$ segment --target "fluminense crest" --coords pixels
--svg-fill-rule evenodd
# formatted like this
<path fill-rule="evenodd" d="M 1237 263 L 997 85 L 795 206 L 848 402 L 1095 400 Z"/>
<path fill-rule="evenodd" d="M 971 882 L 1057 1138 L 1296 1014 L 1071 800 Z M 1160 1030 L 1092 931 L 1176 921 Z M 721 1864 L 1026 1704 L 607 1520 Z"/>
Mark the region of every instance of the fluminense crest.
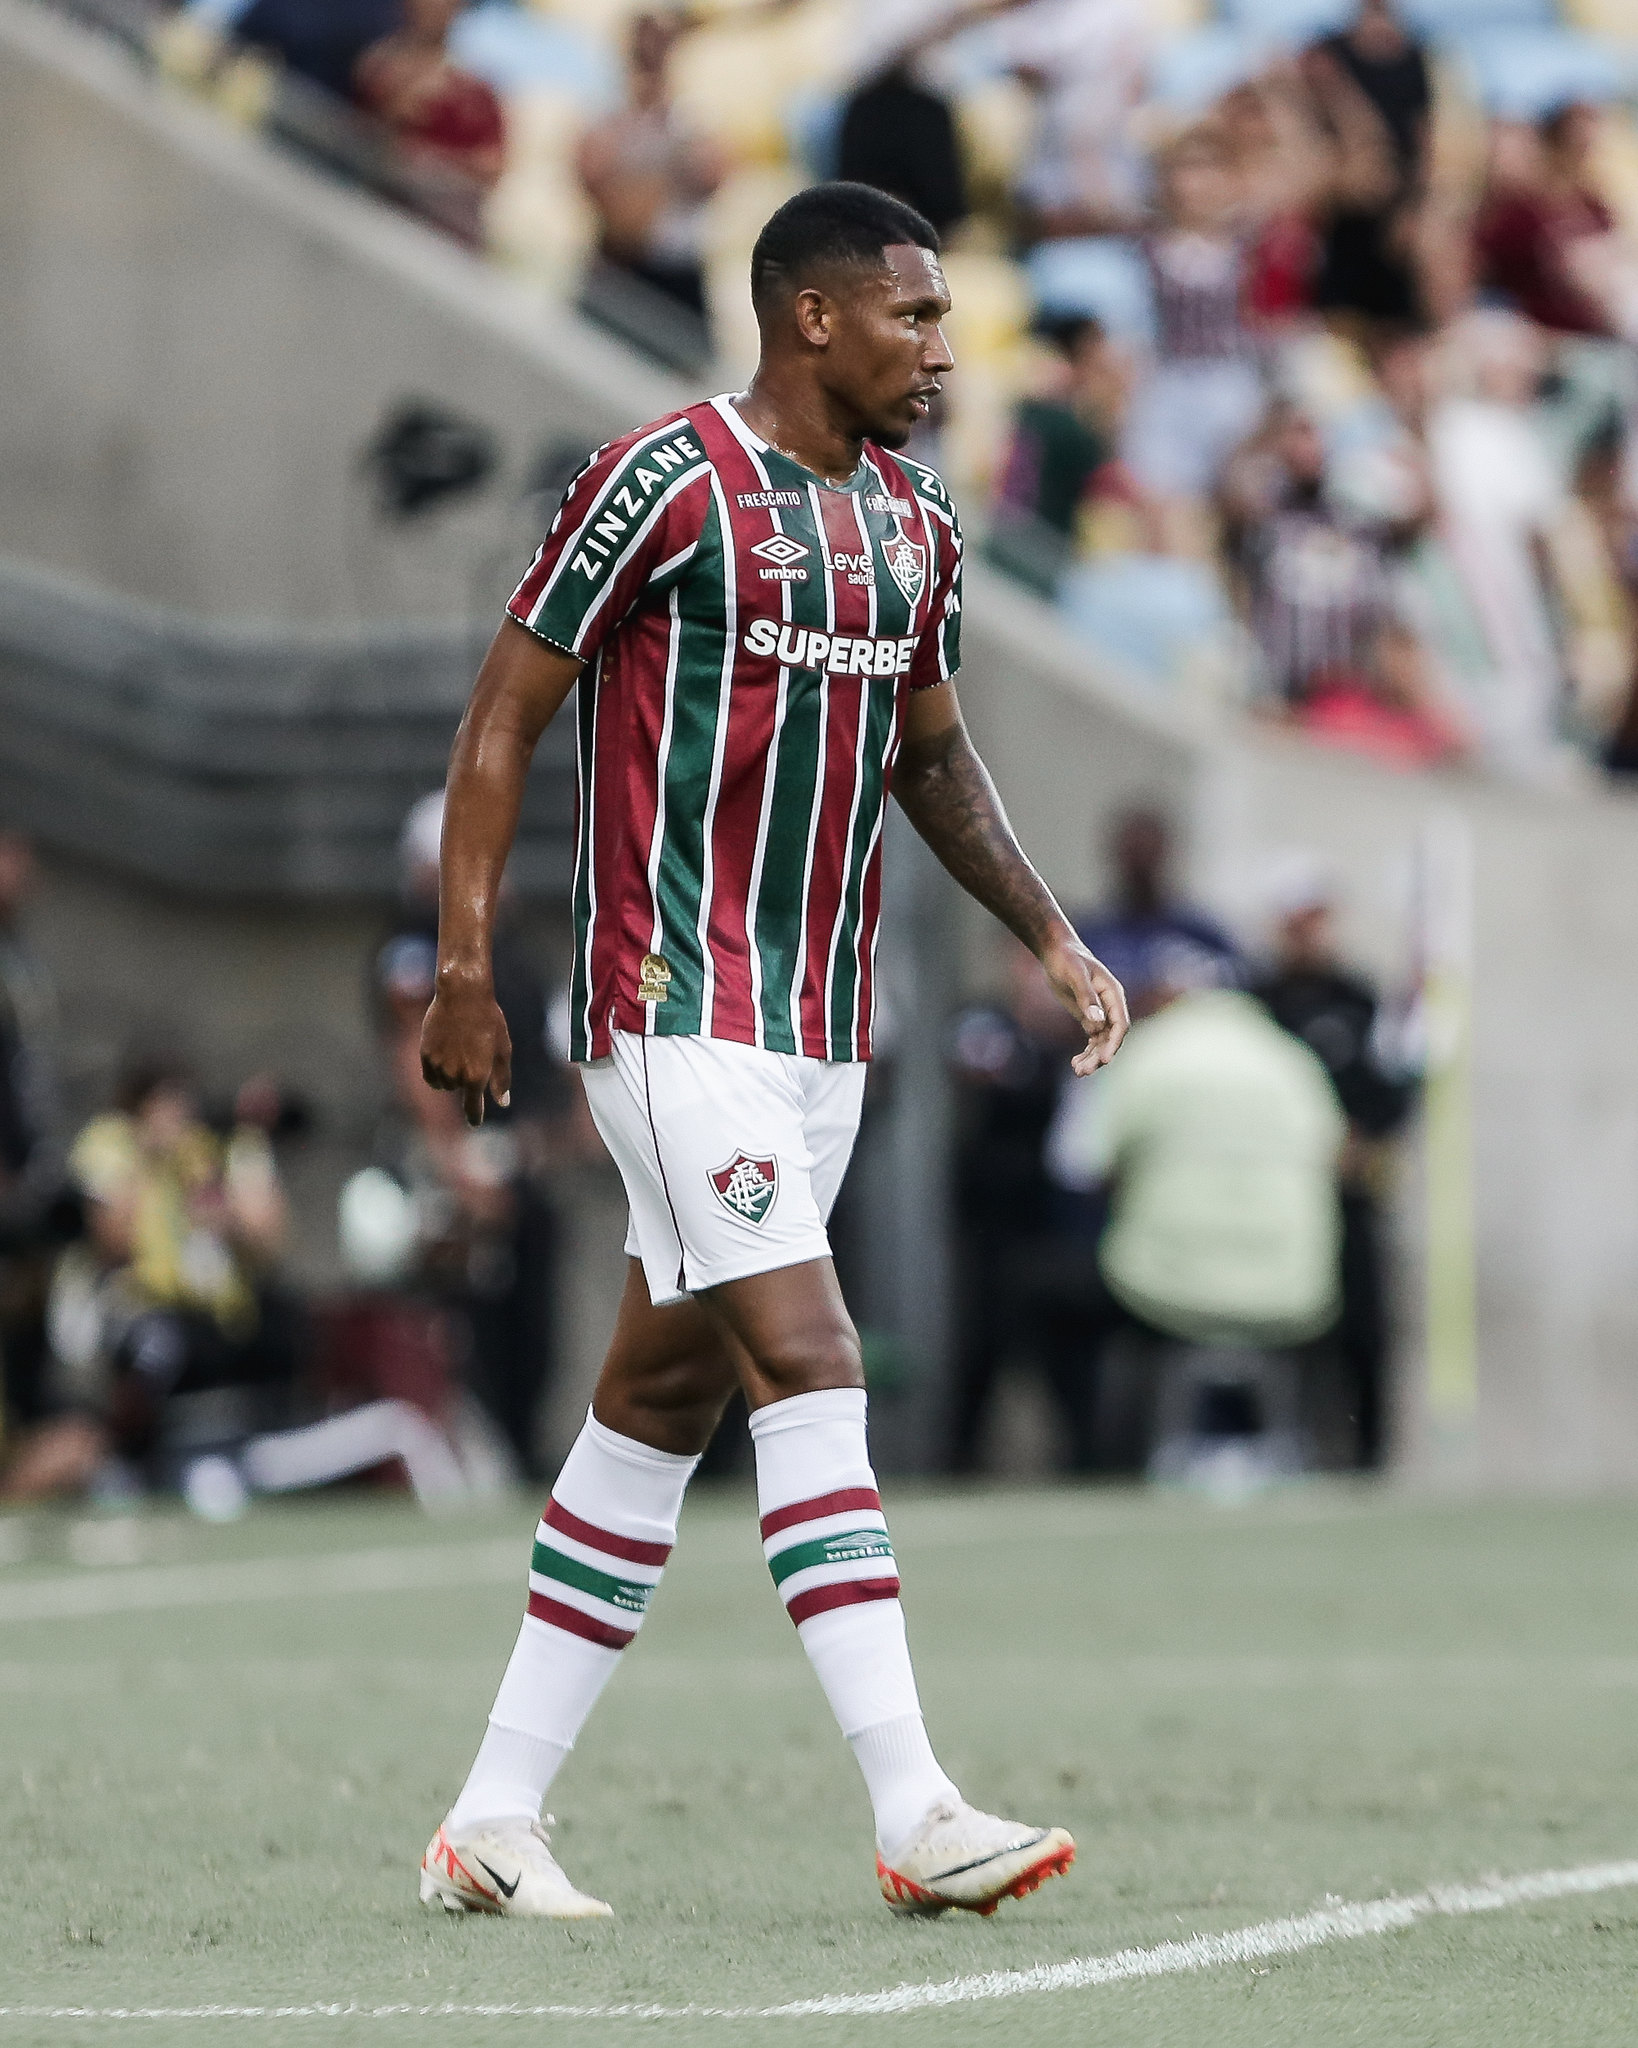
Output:
<path fill-rule="evenodd" d="M 885 544 L 884 550 L 887 568 L 907 602 L 913 606 L 919 599 L 925 582 L 926 572 L 925 550 L 902 535 Z"/>
<path fill-rule="evenodd" d="M 777 1192 L 778 1162 L 772 1157 L 754 1158 L 739 1150 L 726 1164 L 708 1172 L 707 1176 L 718 1199 L 730 1213 L 749 1223 L 761 1225 L 772 1206 Z"/>

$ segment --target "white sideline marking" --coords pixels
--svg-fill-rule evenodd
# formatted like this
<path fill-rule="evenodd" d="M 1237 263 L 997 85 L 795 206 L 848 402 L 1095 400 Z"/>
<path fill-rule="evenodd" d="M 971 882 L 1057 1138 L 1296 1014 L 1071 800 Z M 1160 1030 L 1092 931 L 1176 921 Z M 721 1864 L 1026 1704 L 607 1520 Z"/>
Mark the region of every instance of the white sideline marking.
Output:
<path fill-rule="evenodd" d="M 440 2003 L 425 2005 L 401 2004 L 213 2005 L 168 2008 L 148 2007 L 0 2006 L 0 2018 L 138 2020 L 460 2017 L 677 2020 L 687 2019 L 756 2020 L 890 2015 L 947 2006 L 1161 1977 L 1292 1955 L 1336 1942 L 1405 1929 L 1424 1919 L 1469 1916 L 1515 1906 L 1638 1886 L 1637 1860 L 1493 1879 L 1471 1886 L 1434 1886 L 1417 1895 L 1327 1905 L 1301 1916 L 1265 1922 L 1240 1930 L 1026 1969 L 972 1975 L 867 1994 L 837 1994 L 754 2009 L 704 2006 Z"/>

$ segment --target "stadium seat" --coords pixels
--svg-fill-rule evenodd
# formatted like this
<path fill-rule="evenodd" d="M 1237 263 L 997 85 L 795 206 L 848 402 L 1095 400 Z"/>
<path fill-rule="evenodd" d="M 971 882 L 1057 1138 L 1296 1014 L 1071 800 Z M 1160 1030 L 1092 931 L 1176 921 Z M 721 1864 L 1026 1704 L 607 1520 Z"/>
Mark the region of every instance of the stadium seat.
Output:
<path fill-rule="evenodd" d="M 594 220 L 573 168 L 574 148 L 588 111 L 573 93 L 538 85 L 507 96 L 508 155 L 506 171 L 489 200 L 485 217 L 486 243 L 495 258 L 559 293 L 573 293 L 595 234 Z"/>
<path fill-rule="evenodd" d="M 1016 265 L 1000 255 L 953 248 L 946 253 L 945 266 L 955 307 L 947 327 L 957 365 L 951 388 L 952 404 L 940 465 L 960 495 L 972 499 L 988 496 L 998 455 L 1006 440 L 1012 407 L 1026 363 L 1025 335 L 1030 315 L 1030 295 Z"/>
<path fill-rule="evenodd" d="M 1406 18 L 1419 33 L 1435 41 L 1504 28 L 1553 28 L 1559 20 L 1556 0 L 1401 0 Z"/>
<path fill-rule="evenodd" d="M 592 112 L 613 103 L 620 89 L 616 51 L 606 42 L 583 29 L 532 11 L 490 1 L 458 15 L 448 42 L 455 61 L 505 94 L 546 87 Z"/>
<path fill-rule="evenodd" d="M 1154 334 L 1154 315 L 1148 271 L 1129 242 L 1111 236 L 1042 242 L 1030 252 L 1024 265 L 1037 311 L 1048 314 L 1085 314 L 1097 318 L 1114 338 L 1148 345 Z"/>
<path fill-rule="evenodd" d="M 712 198 L 707 218 L 708 292 L 718 360 L 733 379 L 748 379 L 757 359 L 758 337 L 750 302 L 748 278 L 750 252 L 760 228 L 771 212 L 803 184 L 803 175 L 784 164 L 754 164 L 734 172 Z"/>
<path fill-rule="evenodd" d="M 1267 51 L 1264 42 L 1244 28 L 1220 21 L 1163 44 L 1157 52 L 1150 73 L 1151 90 L 1155 101 L 1171 115 L 1187 119 L 1204 113 L 1217 99 L 1259 72 Z"/>
<path fill-rule="evenodd" d="M 1310 42 L 1343 26 L 1356 12 L 1351 0 L 1224 0 L 1220 10 L 1222 22 L 1266 45 L 1292 47 Z"/>
<path fill-rule="evenodd" d="M 1204 563 L 1153 555 L 1110 556 L 1069 569 L 1060 588 L 1060 601 L 1079 634 L 1137 678 L 1155 687 L 1173 684 L 1205 646 L 1222 638 L 1232 621 L 1218 576 Z"/>
<path fill-rule="evenodd" d="M 742 162 L 775 165 L 788 161 L 787 109 L 798 94 L 837 85 L 841 56 L 849 44 L 844 0 L 808 0 L 808 5 L 776 16 L 740 21 L 730 11 L 680 41 L 672 66 L 677 107 L 694 125 L 714 135 Z"/>
<path fill-rule="evenodd" d="M 784 126 L 787 153 L 792 163 L 817 182 L 835 176 L 845 100 L 833 91 L 804 85 L 791 94 L 784 107 Z"/>
<path fill-rule="evenodd" d="M 1531 120 L 1571 101 L 1609 103 L 1638 87 L 1638 43 L 1627 46 L 1560 28 L 1501 27 L 1463 36 L 1459 47 L 1479 102 L 1493 115 L 1516 120 Z"/>

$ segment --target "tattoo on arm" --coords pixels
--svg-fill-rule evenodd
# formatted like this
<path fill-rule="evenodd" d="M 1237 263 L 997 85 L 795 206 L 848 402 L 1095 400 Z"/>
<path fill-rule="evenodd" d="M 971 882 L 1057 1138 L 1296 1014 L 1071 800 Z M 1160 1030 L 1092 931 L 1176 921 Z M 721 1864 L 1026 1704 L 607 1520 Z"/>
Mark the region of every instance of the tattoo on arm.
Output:
<path fill-rule="evenodd" d="M 952 877 L 1035 953 L 1065 920 L 1059 905 L 1020 847 L 989 775 L 963 724 L 958 722 L 901 753 L 894 780 L 894 794 L 912 824 Z"/>

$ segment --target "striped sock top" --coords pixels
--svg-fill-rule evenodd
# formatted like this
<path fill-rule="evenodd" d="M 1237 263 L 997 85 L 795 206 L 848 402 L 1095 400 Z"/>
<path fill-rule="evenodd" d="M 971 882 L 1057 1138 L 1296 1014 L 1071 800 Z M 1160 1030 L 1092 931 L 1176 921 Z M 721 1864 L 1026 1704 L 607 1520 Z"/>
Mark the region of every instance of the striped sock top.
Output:
<path fill-rule="evenodd" d="M 622 1536 L 594 1525 L 570 1512 L 554 1497 L 549 1500 L 537 1530 L 531 1558 L 528 1615 L 610 1649 L 623 1649 L 636 1634 L 673 1546 Z"/>
<path fill-rule="evenodd" d="M 900 1588 L 894 1555 L 876 1489 L 852 1486 L 769 1511 L 761 1520 L 764 1553 L 772 1575 L 794 1624 L 841 1606 L 897 1598 Z"/>

